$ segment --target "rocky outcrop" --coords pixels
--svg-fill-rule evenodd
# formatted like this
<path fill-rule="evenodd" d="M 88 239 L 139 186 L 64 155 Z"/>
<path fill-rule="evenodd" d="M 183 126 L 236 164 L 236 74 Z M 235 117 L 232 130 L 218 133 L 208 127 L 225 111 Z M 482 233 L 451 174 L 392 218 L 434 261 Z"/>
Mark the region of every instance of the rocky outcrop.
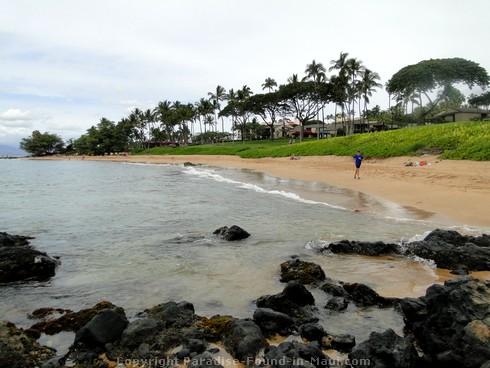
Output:
<path fill-rule="evenodd" d="M 49 335 L 53 335 L 63 331 L 71 331 L 76 332 L 79 330 L 97 315 L 101 311 L 105 309 L 114 309 L 120 313 L 124 313 L 123 309 L 118 307 L 107 301 L 103 301 L 90 308 L 74 312 L 69 310 L 46 308 L 38 309 L 31 313 L 31 318 L 44 318 L 44 320 L 36 323 L 27 330 L 32 336 L 38 336 L 42 333 Z M 61 317 L 54 319 L 49 317 L 54 313 L 62 313 Z"/>
<path fill-rule="evenodd" d="M 293 280 L 297 280 L 303 284 L 308 285 L 314 285 L 326 279 L 325 274 L 323 270 L 320 266 L 316 264 L 311 262 L 307 262 L 303 261 L 298 258 L 293 258 L 295 259 L 284 262 L 280 265 L 281 269 L 281 273 L 280 282 L 288 282 Z"/>
<path fill-rule="evenodd" d="M 412 332 L 419 346 L 424 353 L 424 359 L 429 366 L 450 366 L 470 368 L 476 368 L 481 366 L 490 359 L 490 297 L 490 281 L 480 281 L 467 276 L 448 281 L 443 285 L 434 285 L 428 288 L 425 296 L 418 299 L 408 298 L 402 300 L 400 305 L 403 313 L 407 329 Z"/>
<path fill-rule="evenodd" d="M 486 271 L 490 270 L 490 236 L 484 235 L 477 237 L 460 235 L 456 231 L 436 229 L 427 236 L 424 240 L 415 242 L 409 243 L 405 252 L 406 255 L 412 255 L 427 259 L 433 260 L 438 267 L 452 270 L 457 273 L 461 273 L 461 269 L 463 268 L 469 271 Z"/>
<path fill-rule="evenodd" d="M 244 239 L 249 237 L 250 235 L 249 233 L 240 227 L 236 225 L 234 225 L 230 227 L 224 226 L 215 230 L 213 234 L 217 235 L 221 238 L 228 241 L 235 241 Z"/>
<path fill-rule="evenodd" d="M 25 280 L 45 280 L 55 275 L 55 270 L 59 262 L 57 259 L 49 257 L 46 253 L 36 250 L 29 245 L 29 237 L 8 234 L 4 232 L 0 232 L 0 283 L 4 283 Z"/>
<path fill-rule="evenodd" d="M 311 367 L 324 368 L 329 367 L 330 358 L 318 347 L 318 344 L 312 343 L 306 344 L 295 341 L 293 342 L 284 342 L 275 347 L 270 347 L 264 356 L 263 363 L 267 366 L 273 368 L 302 367 Z"/>
<path fill-rule="evenodd" d="M 341 240 L 341 241 L 330 243 L 327 248 L 329 250 L 333 253 L 352 254 L 356 254 L 370 256 L 376 256 L 400 253 L 400 248 L 397 244 L 389 243 L 385 243 L 381 241 L 375 242 L 365 242 L 357 241 Z"/>
<path fill-rule="evenodd" d="M 37 341 L 23 330 L 17 327 L 12 323 L 5 321 L 0 321 L 0 367 L 21 368 L 32 368 L 41 366 L 41 364 L 47 361 L 55 356 L 55 351 L 52 349 L 45 346 L 41 346 Z"/>
<path fill-rule="evenodd" d="M 348 356 L 353 368 L 369 366 L 379 368 L 411 368 L 415 367 L 415 363 L 417 356 L 413 343 L 410 339 L 404 338 L 398 335 L 393 330 L 389 329 L 382 333 L 372 332 L 367 340 L 359 344 Z"/>
<path fill-rule="evenodd" d="M 257 308 L 253 315 L 253 320 L 260 328 L 264 336 L 268 337 L 277 334 L 284 336 L 289 335 L 292 331 L 294 327 L 294 320 L 289 316 L 287 314 L 276 311 L 269 308 Z"/>
<path fill-rule="evenodd" d="M 257 307 L 262 308 L 268 308 L 288 315 L 295 318 L 304 318 L 311 315 L 308 310 L 302 307 L 314 305 L 315 301 L 313 296 L 302 283 L 296 280 L 287 283 L 286 287 L 284 288 L 282 292 L 274 295 L 266 295 L 261 297 L 256 300 Z"/>
<path fill-rule="evenodd" d="M 232 322 L 228 331 L 224 336 L 223 340 L 223 344 L 230 353 L 239 361 L 246 362 L 254 361 L 259 351 L 267 346 L 267 343 L 263 335 L 259 326 L 258 326 L 252 321 L 248 319 L 237 319 Z"/>
<path fill-rule="evenodd" d="M 103 347 L 106 343 L 114 342 L 120 339 L 123 332 L 128 324 L 128 321 L 125 314 L 112 309 L 103 309 L 76 333 L 75 340 L 75 344 L 83 344 L 89 347 Z"/>
<path fill-rule="evenodd" d="M 320 289 L 333 296 L 333 298 L 328 301 L 325 308 L 337 311 L 341 311 L 346 309 L 349 301 L 353 302 L 357 307 L 365 307 L 376 306 L 385 308 L 388 307 L 392 307 L 397 303 L 398 299 L 394 298 L 388 298 L 380 296 L 378 293 L 368 286 L 360 283 L 346 283 L 329 279 L 320 285 Z"/>
<path fill-rule="evenodd" d="M 450 230 L 436 229 L 427 235 L 424 240 L 407 243 L 402 247 L 396 244 L 391 243 L 377 242 L 364 242 L 343 240 L 329 244 L 326 248 L 333 253 L 350 254 L 356 254 L 370 256 L 375 256 L 393 254 L 402 254 L 408 256 L 415 256 L 434 261 L 438 267 L 452 270 L 455 274 L 466 274 L 470 271 L 490 271 L 490 236 L 485 234 L 477 237 L 463 235 L 455 231 Z"/>

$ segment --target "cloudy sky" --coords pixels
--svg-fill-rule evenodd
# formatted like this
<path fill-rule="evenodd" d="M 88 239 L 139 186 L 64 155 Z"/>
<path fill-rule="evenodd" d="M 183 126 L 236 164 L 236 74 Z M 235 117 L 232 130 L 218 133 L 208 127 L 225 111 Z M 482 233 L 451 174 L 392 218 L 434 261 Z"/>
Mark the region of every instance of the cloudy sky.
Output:
<path fill-rule="evenodd" d="M 154 107 L 159 101 L 168 100 L 194 103 L 218 85 L 236 90 L 247 84 L 256 94 L 262 92 L 261 85 L 268 76 L 282 84 L 293 74 L 304 75 L 305 66 L 314 60 L 327 66 L 343 52 L 361 60 L 365 66 L 379 74 L 383 85 L 401 68 L 425 59 L 459 57 L 474 61 L 490 71 L 487 18 L 490 13 L 490 2 L 486 0 L 301 0 L 0 0 L 0 143 L 17 146 L 21 138 L 29 136 L 33 130 L 58 134 L 65 139 L 78 137 L 103 117 L 117 122 L 135 107 L 143 109 Z M 372 106 L 378 104 L 384 109 L 388 107 L 388 95 L 381 89 L 372 97 Z"/>

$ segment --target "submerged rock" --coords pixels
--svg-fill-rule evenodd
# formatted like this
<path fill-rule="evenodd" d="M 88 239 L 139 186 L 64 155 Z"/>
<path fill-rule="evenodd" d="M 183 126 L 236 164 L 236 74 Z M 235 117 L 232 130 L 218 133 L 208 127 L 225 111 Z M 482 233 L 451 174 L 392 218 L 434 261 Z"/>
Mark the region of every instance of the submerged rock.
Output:
<path fill-rule="evenodd" d="M 383 255 L 396 254 L 400 253 L 400 248 L 397 244 L 389 243 L 385 243 L 381 241 L 375 242 L 363 242 L 357 241 L 341 240 L 341 241 L 330 243 L 327 248 L 333 253 L 354 254 L 364 255 L 369 256 L 378 256 Z"/>
<path fill-rule="evenodd" d="M 228 241 L 235 241 L 244 239 L 249 237 L 250 235 L 249 233 L 240 227 L 236 225 L 234 225 L 229 228 L 226 226 L 224 226 L 214 231 L 213 234 L 217 235 L 223 239 L 227 240 Z"/>
<path fill-rule="evenodd" d="M 288 282 L 293 280 L 297 280 L 306 285 L 311 284 L 316 284 L 326 279 L 325 274 L 322 268 L 317 264 L 310 262 L 303 261 L 296 257 L 295 259 L 284 262 L 280 265 L 281 269 L 281 275 L 280 282 Z"/>
<path fill-rule="evenodd" d="M 34 249 L 29 244 L 29 237 L 8 234 L 4 232 L 0 232 L 0 283 L 12 282 L 16 281 L 33 279 L 40 280 L 45 280 L 55 275 L 55 270 L 60 261 L 50 257 L 45 253 Z"/>

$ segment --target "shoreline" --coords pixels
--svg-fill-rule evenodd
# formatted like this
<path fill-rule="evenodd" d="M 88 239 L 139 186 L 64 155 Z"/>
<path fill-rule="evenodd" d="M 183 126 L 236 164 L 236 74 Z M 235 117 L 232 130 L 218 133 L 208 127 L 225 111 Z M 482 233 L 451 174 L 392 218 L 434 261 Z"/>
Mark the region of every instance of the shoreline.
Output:
<path fill-rule="evenodd" d="M 483 227 L 490 227 L 490 217 L 488 211 L 490 204 L 490 162 L 440 160 L 435 156 L 411 157 L 401 157 L 365 160 L 361 167 L 361 180 L 353 178 L 355 168 L 351 157 L 327 156 L 305 156 L 293 161 L 288 157 L 278 158 L 243 159 L 237 156 L 193 155 L 137 155 L 133 156 L 85 156 L 85 160 L 163 164 L 182 164 L 188 162 L 193 164 L 229 168 L 247 169 L 265 173 L 275 177 L 322 183 L 371 196 L 381 201 L 389 201 L 402 206 L 414 213 L 420 212 L 421 217 L 431 214 L 453 225 L 463 225 Z M 82 160 L 82 157 L 64 156 L 57 156 L 40 159 Z M 427 161 L 427 166 L 404 166 L 405 162 Z M 353 208 L 357 213 L 363 209 Z"/>

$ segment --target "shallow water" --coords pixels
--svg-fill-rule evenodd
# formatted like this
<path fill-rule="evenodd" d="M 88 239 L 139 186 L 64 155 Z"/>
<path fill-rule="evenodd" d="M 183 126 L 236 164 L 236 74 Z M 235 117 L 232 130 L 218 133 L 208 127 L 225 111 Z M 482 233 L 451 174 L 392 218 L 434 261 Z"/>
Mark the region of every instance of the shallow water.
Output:
<path fill-rule="evenodd" d="M 101 300 L 108 300 L 124 308 L 130 318 L 143 309 L 171 300 L 192 302 L 199 315 L 230 314 L 237 317 L 251 317 L 255 308 L 254 300 L 261 295 L 277 293 L 285 286 L 279 282 L 279 265 L 293 255 L 320 264 L 328 277 L 349 282 L 363 282 L 385 296 L 420 296 L 431 283 L 444 281 L 430 263 L 395 257 L 376 258 L 317 253 L 326 243 L 341 239 L 399 241 L 416 238 L 437 227 L 449 227 L 434 215 L 374 199 L 362 194 L 316 183 L 276 178 L 252 171 L 217 168 L 79 161 L 0 160 L 0 230 L 13 234 L 34 236 L 32 246 L 62 260 L 56 276 L 47 282 L 19 283 L 0 287 L 0 316 L 23 326 L 28 326 L 27 314 L 40 307 L 68 308 L 74 310 L 90 307 Z M 326 330 L 333 333 L 353 333 L 360 341 L 372 331 L 384 331 L 388 326 L 400 332 L 402 318 L 392 310 L 363 309 L 340 315 L 332 315 L 322 312 Z M 239 242 L 225 242 L 211 234 L 216 228 L 237 224 L 252 234 L 250 238 Z M 489 229 L 453 226 L 454 230 L 475 235 Z M 327 296 L 315 292 L 318 307 L 321 311 Z"/>

